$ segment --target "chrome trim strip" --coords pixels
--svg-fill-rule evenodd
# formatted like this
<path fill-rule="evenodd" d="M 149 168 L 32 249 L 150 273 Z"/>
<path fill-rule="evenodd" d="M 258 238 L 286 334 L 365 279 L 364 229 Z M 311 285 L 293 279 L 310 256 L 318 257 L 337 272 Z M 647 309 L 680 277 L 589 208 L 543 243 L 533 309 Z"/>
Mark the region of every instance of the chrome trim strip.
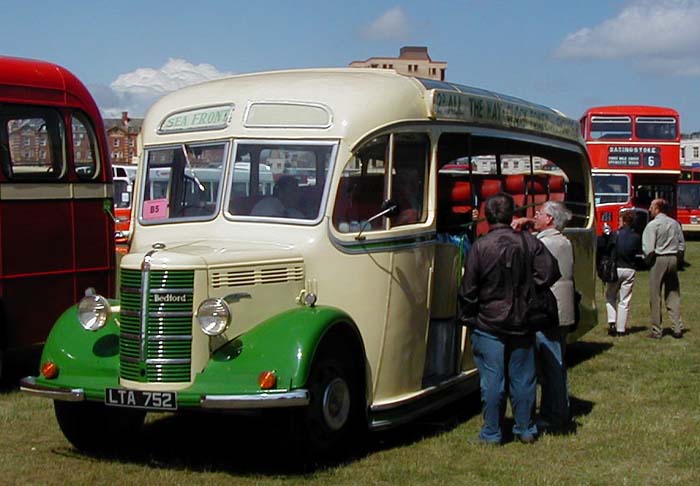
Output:
<path fill-rule="evenodd" d="M 646 140 L 642 141 L 626 141 L 620 140 L 608 139 L 604 141 L 597 141 L 593 140 L 589 141 L 586 141 L 587 144 L 592 145 L 622 145 L 645 146 L 652 146 L 656 145 L 671 146 L 680 146 L 680 142 L 674 141 L 669 141 L 665 142 L 657 141 Z"/>
<path fill-rule="evenodd" d="M 84 390 L 79 388 L 72 389 L 64 388 L 54 388 L 36 384 L 35 377 L 29 376 L 20 380 L 20 391 L 47 398 L 57 400 L 77 402 L 85 400 Z"/>
<path fill-rule="evenodd" d="M 192 335 L 155 335 L 149 335 L 148 338 L 149 341 L 155 341 L 159 342 L 168 341 L 192 341 Z"/>
<path fill-rule="evenodd" d="M 194 313 L 185 311 L 172 311 L 168 312 L 160 311 L 157 311 L 148 313 L 148 317 L 162 318 L 169 317 L 192 317 Z"/>
<path fill-rule="evenodd" d="M 186 359 L 178 358 L 180 359 L 157 358 L 146 359 L 146 364 L 191 364 L 191 359 Z"/>
<path fill-rule="evenodd" d="M 131 310 L 125 309 L 124 310 L 120 310 L 120 314 L 124 316 L 135 317 L 136 317 L 140 316 L 140 312 Z"/>
<path fill-rule="evenodd" d="M 468 380 L 473 376 L 478 373 L 476 369 L 473 369 L 459 374 L 437 385 L 429 387 L 414 395 L 408 398 L 394 402 L 370 406 L 371 412 L 377 412 L 384 411 L 399 407 L 413 401 L 418 398 L 426 397 L 452 386 Z"/>
<path fill-rule="evenodd" d="M 308 390 L 301 389 L 293 391 L 277 393 L 272 392 L 257 394 L 227 395 L 205 395 L 201 397 L 200 404 L 202 408 L 217 409 L 249 409 L 278 408 L 304 406 L 308 405 L 310 400 Z"/>
<path fill-rule="evenodd" d="M 381 430 L 414 420 L 420 416 L 444 405 L 478 389 L 478 371 L 474 369 L 462 373 L 437 385 L 425 389 L 408 398 L 389 403 L 371 406 L 369 426 L 371 430 Z M 381 416 L 382 413 L 391 413 L 396 412 L 396 416 Z M 468 391 L 462 388 L 469 385 Z"/>
<path fill-rule="evenodd" d="M 151 259 L 154 254 L 164 247 L 164 245 L 156 243 L 153 249 L 146 253 L 142 265 L 142 284 L 141 307 L 141 313 L 140 360 L 145 361 L 147 354 L 147 340 L 146 342 L 148 319 L 149 290 L 151 263 Z"/>
<path fill-rule="evenodd" d="M 171 289 L 163 288 L 149 290 L 150 294 L 169 294 L 194 293 L 194 288 L 175 288 Z"/>
<path fill-rule="evenodd" d="M 131 333 L 124 332 L 120 332 L 120 338 L 124 338 L 128 340 L 131 340 L 136 341 L 140 340 L 140 335 Z"/>
<path fill-rule="evenodd" d="M 665 169 L 662 170 L 654 168 L 644 169 L 639 168 L 635 169 L 621 166 L 619 169 L 602 169 L 598 168 L 592 169 L 592 175 L 595 175 L 599 173 L 611 173 L 616 174 L 625 175 L 629 173 L 642 174 L 676 174 L 680 176 L 681 170 Z"/>
<path fill-rule="evenodd" d="M 141 361 L 137 358 L 126 356 L 122 354 L 120 357 L 121 360 L 126 362 L 131 363 L 137 364 Z"/>

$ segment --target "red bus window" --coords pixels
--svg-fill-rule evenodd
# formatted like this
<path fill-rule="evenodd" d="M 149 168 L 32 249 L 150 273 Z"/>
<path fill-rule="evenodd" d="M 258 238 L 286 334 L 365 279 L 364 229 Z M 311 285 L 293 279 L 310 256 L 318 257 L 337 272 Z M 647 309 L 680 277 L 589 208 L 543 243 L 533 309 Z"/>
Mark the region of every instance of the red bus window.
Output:
<path fill-rule="evenodd" d="M 591 139 L 628 139 L 632 137 L 632 121 L 630 116 L 593 116 L 591 118 L 590 135 Z"/>
<path fill-rule="evenodd" d="M 78 176 L 82 179 L 93 179 L 97 174 L 98 162 L 95 149 L 96 143 L 94 131 L 83 115 L 79 114 L 73 114 L 72 121 L 73 155 L 74 159 L 75 170 Z"/>
<path fill-rule="evenodd" d="M 672 117 L 636 117 L 636 135 L 639 140 L 675 140 L 677 137 L 677 125 L 676 120 Z"/>
<path fill-rule="evenodd" d="M 63 123 L 59 112 L 51 109 L 5 106 L 0 109 L 0 120 L 2 120 L 2 139 L 7 141 L 7 150 L 3 150 L 3 169 L 7 177 L 11 179 L 58 179 L 62 177 L 65 171 L 64 142 L 64 132 Z"/>

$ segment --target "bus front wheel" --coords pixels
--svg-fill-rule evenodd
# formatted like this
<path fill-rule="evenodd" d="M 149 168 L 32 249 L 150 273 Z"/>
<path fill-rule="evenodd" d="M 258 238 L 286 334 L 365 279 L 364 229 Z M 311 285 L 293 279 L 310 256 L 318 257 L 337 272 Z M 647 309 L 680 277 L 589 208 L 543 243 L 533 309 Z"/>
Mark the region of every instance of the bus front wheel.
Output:
<path fill-rule="evenodd" d="M 315 359 L 310 372 L 307 384 L 310 396 L 310 402 L 295 419 L 299 439 L 303 441 L 302 448 L 310 458 L 327 458 L 340 456 L 347 452 L 351 446 L 357 442 L 358 432 L 362 429 L 361 422 L 363 403 L 361 389 L 361 382 L 349 356 L 331 356 L 325 353 Z"/>
<path fill-rule="evenodd" d="M 70 402 L 54 400 L 55 413 L 60 429 L 71 444 L 79 450 L 90 453 L 103 452 L 119 452 L 125 444 L 132 448 L 139 443 L 138 436 L 145 418 L 145 411 L 107 407 L 103 403 L 91 402 Z"/>

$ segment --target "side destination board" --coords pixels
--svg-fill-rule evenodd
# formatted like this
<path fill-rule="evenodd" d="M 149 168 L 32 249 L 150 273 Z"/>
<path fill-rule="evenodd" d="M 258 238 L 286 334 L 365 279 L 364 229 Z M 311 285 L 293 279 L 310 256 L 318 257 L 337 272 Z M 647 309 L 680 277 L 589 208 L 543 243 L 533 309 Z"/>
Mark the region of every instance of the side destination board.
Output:
<path fill-rule="evenodd" d="M 532 104 L 520 103 L 469 93 L 438 90 L 432 90 L 432 99 L 428 98 L 430 116 L 435 119 L 455 120 L 506 128 L 513 128 L 538 132 L 582 143 L 579 123 L 547 108 Z"/>

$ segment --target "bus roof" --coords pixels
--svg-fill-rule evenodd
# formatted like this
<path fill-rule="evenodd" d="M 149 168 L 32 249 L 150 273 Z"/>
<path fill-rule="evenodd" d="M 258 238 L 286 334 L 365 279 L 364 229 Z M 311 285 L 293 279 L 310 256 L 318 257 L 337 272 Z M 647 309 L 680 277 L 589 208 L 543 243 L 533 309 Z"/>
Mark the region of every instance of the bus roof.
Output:
<path fill-rule="evenodd" d="M 90 116 L 101 120 L 98 108 L 88 90 L 78 78 L 65 68 L 49 62 L 37 60 L 0 56 L 0 100 L 5 102 L 41 104 L 79 107 L 87 112 Z"/>
<path fill-rule="evenodd" d="M 589 108 L 585 113 L 584 116 L 591 115 L 621 115 L 644 116 L 671 116 L 678 117 L 678 112 L 672 108 L 664 107 L 640 105 L 613 105 L 609 106 L 602 106 Z"/>
<path fill-rule="evenodd" d="M 233 136 L 260 137 L 272 137 L 271 128 L 283 129 L 288 138 L 345 138 L 351 146 L 381 127 L 407 121 L 430 121 L 465 122 L 471 124 L 539 133 L 580 142 L 578 123 L 555 110 L 516 98 L 457 84 L 421 79 L 399 74 L 392 70 L 338 68 L 334 69 L 307 69 L 248 74 L 224 78 L 185 88 L 165 96 L 154 104 L 143 121 L 144 144 L 167 143 L 182 139 L 175 135 L 188 131 L 191 140 Z"/>

